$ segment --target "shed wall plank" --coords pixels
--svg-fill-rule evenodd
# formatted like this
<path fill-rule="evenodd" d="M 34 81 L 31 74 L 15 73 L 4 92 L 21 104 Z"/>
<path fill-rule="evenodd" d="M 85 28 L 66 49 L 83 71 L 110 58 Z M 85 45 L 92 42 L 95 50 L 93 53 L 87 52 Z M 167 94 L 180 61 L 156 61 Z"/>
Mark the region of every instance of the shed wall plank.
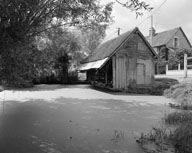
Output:
<path fill-rule="evenodd" d="M 116 57 L 114 55 L 112 58 L 112 69 L 113 75 L 112 73 L 113 77 L 112 75 L 113 79 L 113 88 L 116 88 Z"/>

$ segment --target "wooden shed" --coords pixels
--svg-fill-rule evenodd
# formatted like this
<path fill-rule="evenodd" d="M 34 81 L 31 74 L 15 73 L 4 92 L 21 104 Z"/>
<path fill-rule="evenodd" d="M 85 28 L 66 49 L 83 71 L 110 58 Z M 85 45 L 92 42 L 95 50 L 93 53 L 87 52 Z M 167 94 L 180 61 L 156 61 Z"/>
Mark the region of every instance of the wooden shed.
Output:
<path fill-rule="evenodd" d="M 153 84 L 155 70 L 154 61 L 157 56 L 155 52 L 143 35 L 137 27 L 136 28 L 121 35 L 98 46 L 88 58 L 84 60 L 79 70 L 87 72 L 87 80 L 92 83 L 103 86 L 107 86 L 116 89 L 127 90 L 130 86 L 131 88 L 139 86 L 148 86 Z"/>

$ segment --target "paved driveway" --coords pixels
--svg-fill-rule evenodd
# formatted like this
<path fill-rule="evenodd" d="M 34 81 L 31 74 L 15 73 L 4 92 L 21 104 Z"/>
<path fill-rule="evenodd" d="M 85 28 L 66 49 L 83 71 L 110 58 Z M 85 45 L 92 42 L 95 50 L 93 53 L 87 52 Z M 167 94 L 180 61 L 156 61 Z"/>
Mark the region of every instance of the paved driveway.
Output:
<path fill-rule="evenodd" d="M 49 85 L 40 85 L 33 88 L 25 90 L 8 91 L 0 92 L 0 100 L 1 104 L 0 111 L 0 152 L 5 153 L 88 153 L 142 153 L 142 151 L 134 141 L 139 137 L 141 132 L 148 132 L 152 126 L 155 126 L 159 124 L 161 117 L 169 111 L 167 104 L 169 100 L 163 97 L 159 96 L 131 95 L 123 93 L 101 91 L 94 89 L 88 85 L 75 85 L 71 86 Z"/>

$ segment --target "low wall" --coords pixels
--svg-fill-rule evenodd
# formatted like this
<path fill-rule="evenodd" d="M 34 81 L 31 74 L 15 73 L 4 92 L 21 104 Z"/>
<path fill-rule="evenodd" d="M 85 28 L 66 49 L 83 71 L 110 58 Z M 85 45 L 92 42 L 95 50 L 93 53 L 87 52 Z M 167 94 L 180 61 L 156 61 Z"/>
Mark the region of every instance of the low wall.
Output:
<path fill-rule="evenodd" d="M 184 70 L 168 70 L 167 72 L 166 70 L 166 75 L 183 75 L 184 77 Z M 188 75 L 192 75 L 192 70 L 188 70 L 187 73 Z"/>

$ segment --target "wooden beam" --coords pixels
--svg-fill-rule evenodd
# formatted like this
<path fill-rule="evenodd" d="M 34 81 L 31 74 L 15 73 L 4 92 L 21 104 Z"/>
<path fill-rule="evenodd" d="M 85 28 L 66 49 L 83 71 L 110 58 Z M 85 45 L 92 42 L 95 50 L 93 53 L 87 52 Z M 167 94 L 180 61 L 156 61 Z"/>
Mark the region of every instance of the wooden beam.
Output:
<path fill-rule="evenodd" d="M 108 81 L 108 72 L 110 64 L 112 64 L 111 60 L 110 59 L 106 65 L 105 76 L 105 82 L 107 85 Z"/>
<path fill-rule="evenodd" d="M 187 65 L 187 67 L 192 67 L 192 65 Z"/>
<path fill-rule="evenodd" d="M 112 65 L 113 63 L 112 67 L 113 77 L 112 75 L 113 84 L 113 88 L 116 88 L 116 57 L 115 54 L 112 58 Z"/>
<path fill-rule="evenodd" d="M 192 57 L 187 57 L 187 60 L 191 60 L 192 58 Z"/>
<path fill-rule="evenodd" d="M 187 54 L 185 52 L 184 57 L 184 78 L 187 78 Z"/>

